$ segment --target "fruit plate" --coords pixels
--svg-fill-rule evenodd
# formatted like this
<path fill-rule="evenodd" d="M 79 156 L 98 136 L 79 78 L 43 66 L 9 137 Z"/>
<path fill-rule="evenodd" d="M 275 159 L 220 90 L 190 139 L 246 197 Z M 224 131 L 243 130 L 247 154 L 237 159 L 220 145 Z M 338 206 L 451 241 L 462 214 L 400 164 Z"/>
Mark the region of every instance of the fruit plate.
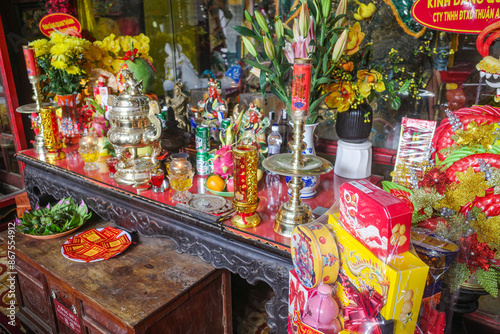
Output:
<path fill-rule="evenodd" d="M 45 240 L 53 239 L 65 236 L 70 234 L 78 229 L 85 224 L 85 223 L 77 227 L 67 231 L 59 233 L 47 235 L 38 235 L 26 234 L 21 232 L 24 236 L 29 237 L 34 239 Z"/>
<path fill-rule="evenodd" d="M 61 252 L 64 257 L 72 261 L 83 263 L 87 263 L 96 262 L 104 260 L 104 258 L 98 258 L 94 260 L 87 261 L 80 259 L 70 257 L 66 255 L 64 249 L 64 245 L 66 245 L 70 244 L 70 239 L 72 238 L 68 238 L 61 248 Z M 133 242 L 132 241 L 131 235 L 127 232 L 122 230 L 120 230 L 121 232 L 115 236 L 115 239 L 117 239 L 124 235 L 125 235 L 129 242 Z M 122 253 L 126 248 L 121 251 L 116 253 L 111 257 L 114 257 Z M 106 228 L 96 228 L 95 230 L 99 231 L 100 232 Z M 76 237 L 85 232 L 80 233 L 74 236 L 75 237 Z"/>
<path fill-rule="evenodd" d="M 215 195 L 221 196 L 224 197 L 232 197 L 234 196 L 234 192 L 221 191 L 217 191 L 209 189 L 206 185 L 206 181 L 205 184 L 205 189 L 207 190 L 211 193 Z"/>

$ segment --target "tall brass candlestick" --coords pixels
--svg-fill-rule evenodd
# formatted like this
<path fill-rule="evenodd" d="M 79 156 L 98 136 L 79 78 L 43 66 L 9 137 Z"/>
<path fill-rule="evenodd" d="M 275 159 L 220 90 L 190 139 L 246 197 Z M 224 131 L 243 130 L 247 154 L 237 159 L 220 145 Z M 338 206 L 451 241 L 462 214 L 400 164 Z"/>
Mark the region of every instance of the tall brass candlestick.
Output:
<path fill-rule="evenodd" d="M 44 145 L 44 137 L 42 123 L 40 116 L 39 117 L 42 106 L 42 97 L 40 93 L 40 69 L 38 66 L 36 59 L 35 49 L 27 45 L 23 45 L 23 52 L 26 64 L 27 72 L 30 83 L 31 83 L 34 95 L 32 97 L 35 102 L 36 109 L 35 113 L 39 114 L 38 115 L 37 119 L 40 132 L 39 134 L 35 136 L 35 140 L 34 149 L 36 153 L 41 154 L 45 154 L 47 151 Z"/>
<path fill-rule="evenodd" d="M 303 140 L 304 128 L 305 120 L 309 114 L 310 91 L 312 67 L 311 59 L 296 59 L 293 70 L 292 97 L 291 113 L 293 125 L 293 140 L 289 145 L 293 153 L 275 155 L 268 158 L 263 161 L 263 166 L 268 170 L 274 173 L 292 177 L 289 186 L 291 190 L 291 197 L 289 201 L 282 204 L 276 216 L 274 228 L 276 233 L 289 237 L 292 235 L 293 230 L 297 225 L 307 223 L 312 220 L 312 211 L 310 207 L 301 201 L 300 192 L 304 188 L 304 183 L 301 178 L 304 176 L 308 176 L 325 174 L 333 169 L 333 165 L 328 161 L 320 157 L 309 155 L 303 155 L 302 153 L 306 146 Z"/>

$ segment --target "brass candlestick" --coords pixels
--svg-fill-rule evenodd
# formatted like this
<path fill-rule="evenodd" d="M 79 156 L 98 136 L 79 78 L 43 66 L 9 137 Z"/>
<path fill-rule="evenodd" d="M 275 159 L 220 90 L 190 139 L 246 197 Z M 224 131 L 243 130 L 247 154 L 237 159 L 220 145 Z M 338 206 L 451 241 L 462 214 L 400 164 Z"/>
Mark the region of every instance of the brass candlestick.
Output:
<path fill-rule="evenodd" d="M 25 59 L 29 81 L 31 83 L 34 95 L 32 97 L 35 103 L 30 104 L 18 107 L 17 111 L 21 113 L 34 113 L 38 114 L 37 119 L 39 134 L 35 135 L 34 151 L 38 154 L 46 154 L 47 150 L 44 144 L 44 139 L 42 123 L 39 114 L 42 107 L 48 106 L 42 103 L 42 97 L 40 93 L 40 70 L 37 64 L 35 52 L 34 48 L 24 44 L 23 48 L 23 52 Z"/>
<path fill-rule="evenodd" d="M 289 186 L 291 190 L 291 197 L 289 201 L 281 205 L 275 220 L 274 229 L 276 233 L 290 238 L 294 229 L 298 225 L 307 223 L 312 220 L 312 210 L 307 204 L 303 203 L 300 197 L 300 191 L 304 188 L 304 183 L 301 178 L 304 176 L 312 176 L 321 175 L 327 173 L 333 169 L 333 165 L 325 159 L 311 155 L 304 155 L 302 153 L 306 146 L 303 139 L 305 119 L 309 114 L 310 87 L 311 81 L 311 69 L 312 67 L 310 59 L 296 59 L 293 71 L 292 100 L 292 111 L 291 109 L 294 136 L 292 142 L 288 144 L 293 153 L 274 155 L 265 159 L 262 165 L 269 171 L 278 174 L 292 177 Z"/>

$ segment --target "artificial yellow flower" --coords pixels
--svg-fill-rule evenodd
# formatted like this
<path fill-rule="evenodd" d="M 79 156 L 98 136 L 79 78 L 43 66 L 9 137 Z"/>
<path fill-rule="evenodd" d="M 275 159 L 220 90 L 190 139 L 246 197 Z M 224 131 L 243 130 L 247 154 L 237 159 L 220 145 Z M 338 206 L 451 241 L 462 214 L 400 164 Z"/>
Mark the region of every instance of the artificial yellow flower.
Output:
<path fill-rule="evenodd" d="M 355 95 L 350 83 L 351 82 L 344 82 L 341 84 L 337 83 L 331 84 L 328 90 L 332 92 L 326 97 L 325 101 L 328 107 L 335 109 L 339 112 L 347 111 L 355 99 Z"/>
<path fill-rule="evenodd" d="M 142 33 L 140 35 L 136 36 L 136 39 L 142 43 L 143 44 L 149 44 L 150 42 L 150 38 Z"/>
<path fill-rule="evenodd" d="M 382 79 L 383 79 L 382 75 L 378 72 L 374 70 L 368 70 L 364 69 L 357 72 L 357 77 L 358 79 L 357 84 L 360 95 L 365 98 L 371 94 L 372 89 L 374 89 L 378 92 L 383 92 L 385 89 L 385 85 Z"/>
<path fill-rule="evenodd" d="M 372 3 L 369 3 L 368 5 L 361 3 L 358 9 L 357 13 L 354 14 L 354 18 L 357 20 L 364 20 L 369 21 L 376 12 L 377 10 L 376 6 Z"/>
<path fill-rule="evenodd" d="M 355 53 L 359 50 L 359 47 L 363 40 L 365 36 L 365 35 L 361 30 L 361 28 L 359 22 L 356 22 L 353 26 L 349 28 L 348 39 L 348 41 L 344 49 L 344 53 L 348 54 L 346 55 L 351 55 Z"/>
<path fill-rule="evenodd" d="M 137 48 L 139 53 L 142 55 L 147 55 L 149 52 L 150 48 L 149 44 L 141 43 L 139 44 L 141 45 Z"/>
<path fill-rule="evenodd" d="M 123 64 L 123 60 L 119 59 L 114 59 L 116 60 L 113 60 L 111 65 L 114 72 L 115 73 L 119 73 L 121 68 Z"/>

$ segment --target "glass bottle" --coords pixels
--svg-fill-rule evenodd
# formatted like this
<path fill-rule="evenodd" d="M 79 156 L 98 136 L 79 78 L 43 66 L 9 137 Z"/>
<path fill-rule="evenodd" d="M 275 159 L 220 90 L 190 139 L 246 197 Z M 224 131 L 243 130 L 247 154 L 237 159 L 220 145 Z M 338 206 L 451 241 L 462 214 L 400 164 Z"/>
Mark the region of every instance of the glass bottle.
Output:
<path fill-rule="evenodd" d="M 273 124 L 272 128 L 271 126 L 272 131 L 269 135 L 267 140 L 268 144 L 268 157 L 274 155 L 279 154 L 281 150 L 282 138 L 280 133 L 279 132 L 279 128 L 277 124 Z"/>
<path fill-rule="evenodd" d="M 308 300 L 307 300 L 302 318 L 302 322 L 313 328 L 318 330 L 325 334 L 336 334 L 342 329 L 339 321 L 337 318 L 339 313 L 339 309 L 337 303 L 332 296 L 332 289 L 330 285 L 326 284 L 320 284 L 316 291 L 312 293 Z"/>

